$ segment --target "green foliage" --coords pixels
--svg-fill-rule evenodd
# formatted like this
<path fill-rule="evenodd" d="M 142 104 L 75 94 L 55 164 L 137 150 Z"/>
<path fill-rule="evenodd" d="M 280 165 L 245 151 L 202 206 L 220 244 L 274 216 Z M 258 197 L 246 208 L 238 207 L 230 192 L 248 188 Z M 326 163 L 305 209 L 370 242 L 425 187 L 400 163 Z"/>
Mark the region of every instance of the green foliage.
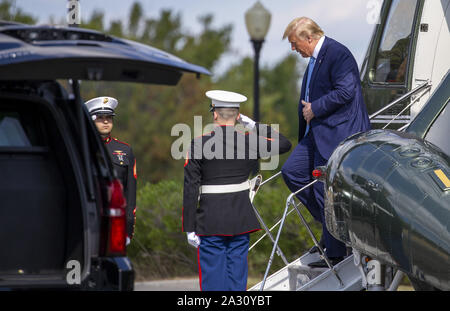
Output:
<path fill-rule="evenodd" d="M 0 20 L 12 21 L 21 23 L 30 24 L 35 24 L 37 20 L 36 18 L 26 13 L 24 13 L 22 9 L 15 6 L 15 1 L 13 0 L 2 0 L 0 3 Z"/>
<path fill-rule="evenodd" d="M 153 46 L 174 54 L 178 54 L 177 47 L 185 36 L 182 32 L 181 25 L 181 16 L 178 14 L 174 14 L 169 10 L 161 10 L 159 19 L 147 19 L 145 22 L 145 27 L 140 39 L 143 42 L 147 42 Z"/>
<path fill-rule="evenodd" d="M 128 249 L 128 254 L 134 264 L 139 279 L 159 278 L 198 275 L 197 251 L 187 243 L 186 234 L 181 231 L 182 193 L 183 186 L 181 180 L 165 180 L 155 184 L 146 183 L 140 187 L 138 194 L 135 235 Z M 279 177 L 277 180 L 264 185 L 255 197 L 254 204 L 269 228 L 281 219 L 289 192 Z M 294 210 L 287 218 L 281 236 L 280 247 L 290 262 L 297 258 L 313 245 L 305 227 L 301 223 Z M 267 236 L 250 251 L 248 260 L 250 276 L 261 277 L 265 270 L 273 245 Z M 302 215 L 307 219 L 314 231 L 317 238 L 320 238 L 320 231 L 318 225 L 314 223 L 306 210 L 301 208 Z M 275 256 L 271 272 L 275 271 L 284 265 L 279 257 Z M 261 237 L 265 230 L 251 234 L 251 244 Z M 277 227 L 271 232 L 275 238 L 279 227 Z"/>
<path fill-rule="evenodd" d="M 141 19 L 143 14 L 141 5 L 137 2 L 135 2 L 132 6 L 131 8 L 129 20 L 129 28 L 128 26 L 129 31 L 129 35 L 135 37 L 137 32 L 140 20 Z"/>
<path fill-rule="evenodd" d="M 196 252 L 194 248 L 187 246 L 185 234 L 181 232 L 182 185 L 180 182 L 166 180 L 156 184 L 147 183 L 139 189 L 138 193 L 135 234 L 133 240 L 128 249 L 128 253 L 134 264 L 138 272 L 138 278 L 157 278 L 181 275 L 191 275 L 195 273 L 196 265 Z"/>
<path fill-rule="evenodd" d="M 94 10 L 89 21 L 88 22 L 84 22 L 82 21 L 80 26 L 83 28 L 87 28 L 99 31 L 103 31 L 104 29 L 104 14 L 102 11 L 98 10 Z"/>
<path fill-rule="evenodd" d="M 219 59 L 221 55 L 229 50 L 229 46 L 231 42 L 231 36 L 232 26 L 228 25 L 216 30 L 211 28 L 213 17 L 212 15 L 208 15 L 198 18 L 203 28 L 202 32 L 198 37 L 186 36 L 186 43 L 180 53 L 192 62 L 207 68 L 213 69 L 213 68 Z"/>

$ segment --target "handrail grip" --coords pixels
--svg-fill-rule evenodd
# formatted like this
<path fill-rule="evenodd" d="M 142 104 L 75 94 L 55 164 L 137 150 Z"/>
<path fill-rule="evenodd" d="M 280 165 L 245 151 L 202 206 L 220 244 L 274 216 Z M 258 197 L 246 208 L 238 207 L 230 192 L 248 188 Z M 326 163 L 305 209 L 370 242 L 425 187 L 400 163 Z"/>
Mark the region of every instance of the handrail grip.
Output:
<path fill-rule="evenodd" d="M 279 171 L 279 172 L 270 177 L 262 182 L 260 185 L 260 187 L 271 180 L 275 178 L 281 174 L 281 171 Z"/>

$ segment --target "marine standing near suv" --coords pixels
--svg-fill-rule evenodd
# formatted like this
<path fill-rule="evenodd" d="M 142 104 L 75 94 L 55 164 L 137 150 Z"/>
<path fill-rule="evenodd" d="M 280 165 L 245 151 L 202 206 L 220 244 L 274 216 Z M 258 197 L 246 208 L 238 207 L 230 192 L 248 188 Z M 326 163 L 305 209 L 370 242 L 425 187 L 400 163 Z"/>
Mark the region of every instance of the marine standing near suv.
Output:
<path fill-rule="evenodd" d="M 122 184 L 126 200 L 127 238 L 126 244 L 128 245 L 134 233 L 136 205 L 136 184 L 137 180 L 136 167 L 136 161 L 131 147 L 126 143 L 122 142 L 115 138 L 111 137 L 111 133 L 113 126 L 113 118 L 115 115 L 115 109 L 118 105 L 117 99 L 110 97 L 98 97 L 90 100 L 85 103 L 101 137 L 103 140 L 111 157 L 115 169 Z"/>

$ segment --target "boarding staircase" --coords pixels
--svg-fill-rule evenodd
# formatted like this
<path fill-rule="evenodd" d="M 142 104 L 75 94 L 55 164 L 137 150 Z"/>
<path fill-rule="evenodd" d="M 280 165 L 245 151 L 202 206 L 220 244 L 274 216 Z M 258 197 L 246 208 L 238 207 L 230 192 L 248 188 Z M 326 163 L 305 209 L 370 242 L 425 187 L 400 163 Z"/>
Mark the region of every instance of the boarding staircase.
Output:
<path fill-rule="evenodd" d="M 367 286 L 367 280 L 361 265 L 361 259 L 358 253 L 352 254 L 336 265 L 332 266 L 300 211 L 302 204 L 295 202 L 295 195 L 316 183 L 317 179 L 295 192 L 290 194 L 286 201 L 286 205 L 282 218 L 271 229 L 267 227 L 257 209 L 253 206 L 255 213 L 266 233 L 251 246 L 249 250 L 256 246 L 264 237 L 269 236 L 273 244 L 272 250 L 263 280 L 249 289 L 249 291 L 277 290 L 282 291 L 356 291 L 364 290 Z M 279 245 L 280 235 L 286 218 L 293 210 L 297 213 L 306 228 L 319 252 L 311 253 L 307 252 L 299 258 L 289 263 Z M 428 80 L 368 117 L 372 123 L 385 123 L 384 130 L 391 124 L 400 123 L 407 123 L 396 130 L 403 131 L 409 124 L 410 118 L 401 115 L 418 100 L 419 96 L 414 99 L 390 120 L 380 120 L 382 113 L 392 107 L 409 99 L 414 95 L 425 94 L 430 88 L 432 83 Z M 281 171 L 262 182 L 261 174 L 253 179 L 250 191 L 250 198 L 253 205 L 253 199 L 261 186 L 279 176 Z M 283 260 L 285 266 L 269 276 L 270 269 L 275 253 Z M 403 274 L 398 270 L 388 290 L 396 290 Z M 313 268 L 308 266 L 309 263 L 317 261 L 323 258 L 326 262 L 329 268 Z M 270 232 L 278 225 L 280 226 L 275 239 Z M 314 170 L 312 176 L 317 177 L 321 174 L 320 170 Z"/>
<path fill-rule="evenodd" d="M 317 241 L 312 231 L 300 211 L 301 204 L 296 204 L 294 196 L 312 185 L 319 180 L 315 180 L 298 191 L 293 193 L 288 197 L 283 215 L 280 221 L 275 224 L 271 229 L 267 227 L 257 209 L 253 206 L 255 213 L 266 233 L 250 247 L 250 251 L 260 241 L 266 236 L 269 236 L 274 245 L 263 280 L 249 289 L 249 291 L 264 290 L 295 291 L 357 291 L 363 289 L 362 275 L 360 271 L 353 261 L 353 254 L 347 257 L 336 265 L 332 266 L 329 260 L 323 255 L 323 250 Z M 306 252 L 304 255 L 290 263 L 287 260 L 278 243 L 285 219 L 292 211 L 296 211 L 309 233 L 315 245 L 319 248 L 319 252 L 312 253 Z M 251 202 L 259 189 L 264 184 L 280 175 L 282 173 L 279 172 L 262 183 L 262 177 L 259 175 L 252 181 L 251 196 Z M 270 276 L 268 275 L 275 253 L 283 260 L 285 266 Z M 309 263 L 320 260 L 323 257 L 328 264 L 328 268 L 313 268 L 308 266 Z M 280 225 L 276 238 L 270 233 L 276 225 Z"/>
<path fill-rule="evenodd" d="M 265 283 L 263 290 L 276 291 L 356 291 L 363 290 L 362 281 L 362 276 L 353 261 L 353 255 L 346 258 L 341 262 L 337 264 L 334 268 L 342 281 L 342 285 L 329 268 L 311 268 L 307 264 L 321 259 L 317 252 L 313 254 L 307 253 L 268 277 Z M 248 290 L 255 291 L 261 290 L 262 281 Z"/>

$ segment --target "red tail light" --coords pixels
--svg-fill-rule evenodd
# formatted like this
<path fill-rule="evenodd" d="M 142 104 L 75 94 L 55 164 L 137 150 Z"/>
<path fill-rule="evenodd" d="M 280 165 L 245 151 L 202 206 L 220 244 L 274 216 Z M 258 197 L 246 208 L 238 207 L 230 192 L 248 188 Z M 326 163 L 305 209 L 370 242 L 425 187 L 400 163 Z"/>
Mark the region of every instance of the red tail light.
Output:
<path fill-rule="evenodd" d="M 314 179 L 318 179 L 320 181 L 324 182 L 326 179 L 326 166 L 317 166 L 312 172 L 312 177 L 313 175 Z"/>
<path fill-rule="evenodd" d="M 117 216 L 111 217 L 110 215 L 109 245 L 108 253 L 113 254 L 117 254 L 126 255 L 126 250 L 125 246 L 126 244 L 126 224 L 125 217 L 115 217 Z"/>
<path fill-rule="evenodd" d="M 312 173 L 313 177 L 318 178 L 322 176 L 322 172 L 321 171 L 316 169 L 317 170 L 313 170 Z"/>
<path fill-rule="evenodd" d="M 102 233 L 103 255 L 108 256 L 126 256 L 126 214 L 125 209 L 126 205 L 126 201 L 123 194 L 123 188 L 121 182 L 115 178 L 108 186 L 108 198 L 109 202 L 107 208 L 103 214 L 102 226 L 103 224 Z"/>

